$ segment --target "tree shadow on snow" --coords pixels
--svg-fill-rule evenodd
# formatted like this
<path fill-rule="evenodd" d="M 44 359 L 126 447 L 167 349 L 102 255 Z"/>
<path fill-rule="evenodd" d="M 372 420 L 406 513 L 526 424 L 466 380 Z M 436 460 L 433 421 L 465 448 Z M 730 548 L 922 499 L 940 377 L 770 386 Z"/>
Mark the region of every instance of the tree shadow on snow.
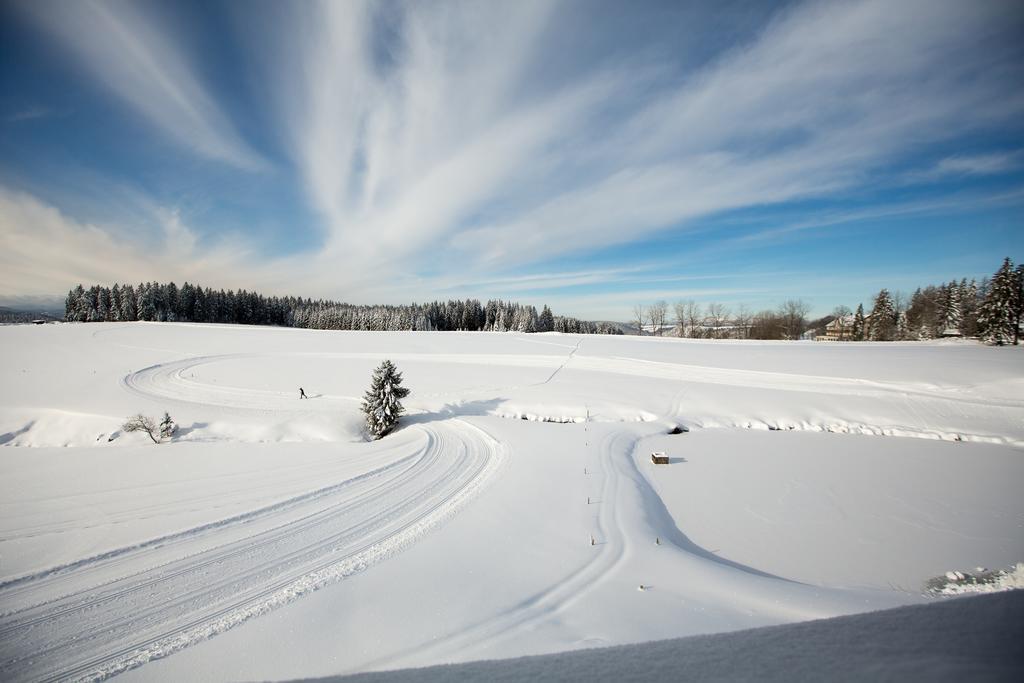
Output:
<path fill-rule="evenodd" d="M 634 458 L 624 460 L 631 465 L 628 475 L 641 491 L 641 498 L 645 514 L 649 519 L 652 527 L 666 532 L 667 536 L 661 537 L 662 544 L 666 541 L 691 554 L 740 571 L 757 576 L 804 585 L 799 581 L 775 575 L 717 555 L 715 551 L 710 551 L 692 541 L 678 526 L 662 500 L 638 468 Z M 685 458 L 674 458 L 669 462 L 685 462 Z"/>
<path fill-rule="evenodd" d="M 208 427 L 210 423 L 194 422 L 190 426 L 186 427 L 179 426 L 174 435 L 177 438 L 183 437 L 188 435 L 195 431 L 204 429 Z"/>
<path fill-rule="evenodd" d="M 20 429 L 2 434 L 0 437 L 0 444 L 5 444 L 14 440 L 19 436 L 27 433 L 34 425 L 35 421 L 33 420 Z"/>
<path fill-rule="evenodd" d="M 436 411 L 428 411 L 412 414 L 403 415 L 399 423 L 400 427 L 446 420 L 456 417 L 469 416 L 486 416 L 493 415 L 498 406 L 505 402 L 504 397 L 484 400 L 451 402 Z"/>

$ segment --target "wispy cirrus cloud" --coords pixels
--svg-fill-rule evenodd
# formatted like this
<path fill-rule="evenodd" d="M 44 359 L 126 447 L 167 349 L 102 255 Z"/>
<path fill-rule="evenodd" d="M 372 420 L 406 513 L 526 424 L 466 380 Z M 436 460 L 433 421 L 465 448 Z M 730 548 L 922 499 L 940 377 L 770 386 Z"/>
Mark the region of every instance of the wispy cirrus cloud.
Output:
<path fill-rule="evenodd" d="M 827 195 L 858 187 L 875 171 L 926 145 L 1024 114 L 1024 99 L 1019 90 L 1007 92 L 1007 84 L 1022 77 L 1021 64 L 1005 67 L 1013 48 L 1008 27 L 998 26 L 1012 8 L 995 2 L 982 8 L 949 2 L 907 2 L 897 5 L 869 0 L 855 3 L 807 2 L 775 20 L 752 43 L 734 48 L 707 67 L 666 82 L 615 131 L 592 130 L 590 157 L 597 170 L 582 183 L 563 182 L 572 159 L 552 169 L 552 195 L 490 224 L 470 226 L 452 239 L 455 248 L 484 254 L 490 262 L 526 262 L 538 252 L 569 252 L 580 247 L 626 243 L 664 228 L 723 211 Z M 976 42 L 979 35 L 1002 36 L 987 48 L 978 49 Z M 1020 27 L 1019 15 L 1009 22 Z"/>
<path fill-rule="evenodd" d="M 153 237 L 150 248 L 163 247 L 158 271 L 212 282 L 356 301 L 401 301 L 457 292 L 475 295 L 554 290 L 611 283 L 635 290 L 615 297 L 676 296 L 669 280 L 646 267 L 588 268 L 580 255 L 652 239 L 661 233 L 703 230 L 701 251 L 750 248 L 856 220 L 921 212 L 920 204 L 889 197 L 886 206 L 795 218 L 738 242 L 728 225 L 700 226 L 700 220 L 726 212 L 821 198 L 842 200 L 861 189 L 905 181 L 896 170 L 941 157 L 925 182 L 948 177 L 990 175 L 1018 168 L 1019 153 L 978 153 L 969 146 L 952 156 L 947 143 L 982 132 L 1020 130 L 1024 104 L 1024 53 L 1016 39 L 1024 28 L 1024 16 L 1014 2 L 965 3 L 954 0 L 814 0 L 789 6 L 754 33 L 717 45 L 698 62 L 682 58 L 686 32 L 658 34 L 656 50 L 640 43 L 595 51 L 592 59 L 567 59 L 563 42 L 593 20 L 585 3 L 351 2 L 253 3 L 239 6 L 238 30 L 260 83 L 258 106 L 270 128 L 259 137 L 281 145 L 282 179 L 317 220 L 320 240 L 309 252 L 288 258 L 252 251 L 244 239 L 203 242 L 216 229 L 188 230 L 173 197 L 154 198 L 154 219 L 172 239 Z M 267 163 L 239 134 L 227 113 L 238 103 L 204 85 L 185 37 L 159 25 L 158 5 L 84 0 L 79 3 L 26 5 L 26 11 L 81 60 L 84 69 L 159 129 L 191 150 L 246 172 Z M 62 231 L 88 233 L 97 226 L 61 213 Z M 0 210 L 25 214 L 31 201 L 8 193 Z M 558 259 L 567 256 L 584 265 L 559 272 Z M 693 35 L 708 29 L 694 13 Z M 246 21 L 269 9 L 272 20 Z M 69 272 L 83 272 L 84 264 L 70 260 Z M 44 201 L 31 214 L 43 218 Z"/>
<path fill-rule="evenodd" d="M 717 249 L 730 249 L 742 245 L 750 246 L 778 240 L 799 233 L 840 225 L 898 217 L 972 212 L 980 208 L 996 206 L 1008 206 L 1024 204 L 1024 187 L 1019 186 L 1005 191 L 967 192 L 957 192 L 937 198 L 897 202 L 879 202 L 868 208 L 818 211 L 812 212 L 797 221 L 788 221 L 770 228 L 723 240 L 717 245 Z"/>
<path fill-rule="evenodd" d="M 557 38 L 550 3 L 388 5 L 392 36 L 386 61 L 377 54 L 378 5 L 307 4 L 280 36 L 282 53 L 298 60 L 286 72 L 303 74 L 299 88 L 282 87 L 286 130 L 309 199 L 325 220 L 323 259 L 353 274 L 399 272 L 420 267 L 426 254 L 460 272 L 523 265 L 565 254 L 625 243 L 723 211 L 828 195 L 857 187 L 875 172 L 928 144 L 1024 116 L 1024 94 L 1007 91 L 1007 83 L 1023 76 L 1010 35 L 1021 22 L 1008 3 L 991 3 L 981 7 L 954 2 L 863 0 L 859 2 L 807 2 L 782 13 L 749 42 L 724 50 L 719 57 L 693 71 L 635 59 L 627 66 L 611 61 L 587 66 L 562 82 L 539 88 L 523 78 Z"/>
<path fill-rule="evenodd" d="M 1023 156 L 1020 151 L 973 155 L 957 155 L 944 158 L 937 163 L 934 170 L 936 175 L 984 175 L 1004 173 L 1020 168 Z"/>
<path fill-rule="evenodd" d="M 17 123 L 47 118 L 57 115 L 56 111 L 48 107 L 37 105 L 33 105 L 12 112 L 5 116 L 4 120 L 9 123 Z"/>
<path fill-rule="evenodd" d="M 54 38 L 100 85 L 113 93 L 154 126 L 197 154 L 246 170 L 260 170 L 268 163 L 242 139 L 211 93 L 204 87 L 187 55 L 161 28 L 159 18 L 152 15 L 142 3 L 122 1 L 77 0 L 73 2 L 59 2 L 55 0 L 36 0 L 19 4 L 19 8 L 37 25 Z"/>

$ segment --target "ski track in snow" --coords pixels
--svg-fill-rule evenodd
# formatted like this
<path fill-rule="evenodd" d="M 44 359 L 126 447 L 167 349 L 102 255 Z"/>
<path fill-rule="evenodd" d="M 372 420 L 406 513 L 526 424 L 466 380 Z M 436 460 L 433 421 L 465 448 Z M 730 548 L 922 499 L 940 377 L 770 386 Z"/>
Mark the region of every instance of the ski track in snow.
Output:
<path fill-rule="evenodd" d="M 223 631 L 318 588 L 362 570 L 402 549 L 456 512 L 486 481 L 499 465 L 503 451 L 498 443 L 479 429 L 458 419 L 414 427 L 426 436 L 415 454 L 368 474 L 217 525 L 210 525 L 153 542 L 187 544 L 204 535 L 204 549 L 140 571 L 141 547 L 127 548 L 50 572 L 19 579 L 0 588 L 2 604 L 20 606 L 0 617 L 0 677 L 7 681 L 98 680 L 162 657 Z M 264 524 L 258 532 L 216 543 L 216 535 L 259 516 L 273 521 L 274 515 L 286 515 L 283 524 Z M 56 578 L 83 586 L 62 597 L 50 600 Z"/>
<path fill-rule="evenodd" d="M 394 360 L 477 365 L 501 365 L 515 367 L 553 368 L 551 374 L 538 385 L 548 384 L 570 365 L 574 371 L 618 374 L 682 382 L 686 391 L 690 386 L 703 384 L 840 396 L 897 400 L 906 405 L 912 397 L 936 402 L 937 407 L 960 408 L 965 404 L 989 411 L 1014 411 L 1024 408 L 1024 400 L 1010 397 L 979 397 L 956 387 L 950 388 L 920 383 L 883 382 L 875 380 L 717 368 L 620 357 L 579 355 L 582 339 L 564 356 L 497 354 L 436 354 L 402 353 L 390 354 Z M 296 412 L 293 394 L 217 385 L 192 379 L 188 373 L 199 366 L 237 359 L 288 356 L 332 359 L 374 359 L 378 353 L 273 353 L 229 354 L 195 357 L 153 365 L 128 375 L 121 380 L 123 388 L 138 395 L 180 405 L 205 406 L 213 405 L 230 411 L 275 414 Z M 956 434 L 897 425 L 869 425 L 842 421 L 825 423 L 805 422 L 777 424 L 759 419 L 722 420 L 714 419 L 693 425 L 705 427 L 773 428 L 1002 443 L 1021 445 L 1011 439 L 989 434 Z M 338 410 L 338 402 L 358 402 L 359 396 L 325 396 L 314 405 L 303 405 L 305 411 L 332 412 Z M 665 419 L 678 419 L 686 415 L 680 394 L 673 402 Z"/>
<path fill-rule="evenodd" d="M 484 645 L 490 645 L 517 631 L 538 626 L 582 598 L 599 583 L 601 578 L 611 573 L 626 555 L 630 541 L 619 523 L 617 502 L 622 474 L 620 470 L 622 461 L 629 456 L 640 437 L 624 430 L 605 435 L 599 450 L 599 471 L 603 473 L 598 511 L 592 556 L 583 564 L 546 589 L 528 598 L 517 605 L 450 635 L 409 650 L 404 653 L 361 666 L 360 669 L 371 670 L 385 666 L 389 669 L 406 665 L 411 657 L 421 660 L 425 657 L 439 661 L 446 661 Z M 581 537 L 581 543 L 589 542 Z"/>

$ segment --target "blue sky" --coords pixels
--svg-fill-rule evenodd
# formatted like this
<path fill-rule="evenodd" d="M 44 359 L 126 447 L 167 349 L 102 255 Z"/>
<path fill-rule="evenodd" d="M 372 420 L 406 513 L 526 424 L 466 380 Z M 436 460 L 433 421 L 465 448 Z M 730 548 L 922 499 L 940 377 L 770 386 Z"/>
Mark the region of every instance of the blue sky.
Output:
<path fill-rule="evenodd" d="M 1024 9 L 1019 2 L 926 0 L 768 3 L 602 2 L 102 2 L 6 2 L 0 13 L 0 303 L 53 302 L 75 284 L 167 280 L 368 303 L 394 303 L 451 297 L 510 298 L 593 319 L 628 319 L 633 304 L 687 299 L 760 309 L 803 297 L 817 314 L 867 301 L 881 287 L 909 292 L 919 285 L 992 274 L 1004 257 L 1024 258 Z"/>

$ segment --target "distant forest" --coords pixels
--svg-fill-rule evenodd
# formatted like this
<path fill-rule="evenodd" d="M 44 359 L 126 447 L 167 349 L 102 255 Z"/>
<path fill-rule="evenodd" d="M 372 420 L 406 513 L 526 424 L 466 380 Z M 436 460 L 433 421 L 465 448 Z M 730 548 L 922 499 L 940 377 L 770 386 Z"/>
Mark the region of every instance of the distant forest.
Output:
<path fill-rule="evenodd" d="M 838 306 L 831 314 L 815 320 L 806 319 L 811 306 L 802 300 L 787 300 L 778 309 L 753 312 L 741 305 L 733 311 L 723 304 L 712 302 L 703 307 L 694 300 L 678 301 L 671 306 L 664 301 L 634 306 L 632 326 L 640 333 L 711 339 L 777 339 L 823 338 L 829 331 L 835 341 L 896 341 L 925 340 L 942 337 L 975 337 L 992 344 L 1019 344 L 1024 317 L 1024 265 L 1015 266 L 1007 257 L 992 277 L 978 281 L 962 279 L 916 289 L 911 295 L 882 289 L 873 298 L 870 310 L 859 304 L 855 312 L 844 306 Z M 675 320 L 670 320 L 670 311 L 675 313 Z"/>
<path fill-rule="evenodd" d="M 79 285 L 69 291 L 65 304 L 65 320 L 80 322 L 144 321 L 170 321 L 281 326 L 312 329 L 392 331 L 481 331 L 556 332 L 598 334 L 622 334 L 621 330 L 613 325 L 554 315 L 546 304 L 539 313 L 534 306 L 492 299 L 485 304 L 475 299 L 403 305 L 354 305 L 327 300 L 315 300 L 298 297 L 267 297 L 255 292 L 212 289 L 186 283 L 179 288 L 174 282 L 163 284 L 153 282 L 134 285 L 93 286 L 88 288 Z"/>

